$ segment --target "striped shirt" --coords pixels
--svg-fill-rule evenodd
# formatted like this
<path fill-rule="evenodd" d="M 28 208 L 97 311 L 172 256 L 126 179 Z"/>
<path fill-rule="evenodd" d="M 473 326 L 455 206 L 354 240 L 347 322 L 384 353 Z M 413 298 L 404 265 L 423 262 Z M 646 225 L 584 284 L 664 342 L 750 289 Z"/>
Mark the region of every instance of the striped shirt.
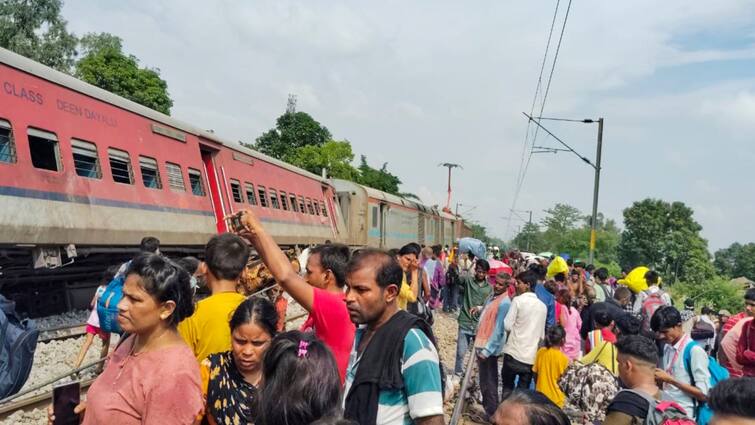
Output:
<path fill-rule="evenodd" d="M 401 369 L 405 387 L 401 390 L 380 391 L 378 399 L 377 425 L 393 425 L 414 424 L 414 419 L 443 414 L 443 402 L 438 352 L 422 330 L 410 329 L 404 340 L 404 344 Z M 348 395 L 357 373 L 361 356 L 357 357 L 357 348 L 366 331 L 365 327 L 357 329 L 346 375 L 344 394 Z M 343 402 L 345 407 L 345 396 Z"/>

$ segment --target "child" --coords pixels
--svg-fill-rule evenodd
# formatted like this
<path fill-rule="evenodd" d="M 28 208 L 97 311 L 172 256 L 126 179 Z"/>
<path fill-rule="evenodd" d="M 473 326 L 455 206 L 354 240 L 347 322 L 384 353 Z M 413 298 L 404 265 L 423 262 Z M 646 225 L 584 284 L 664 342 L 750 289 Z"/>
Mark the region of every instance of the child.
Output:
<path fill-rule="evenodd" d="M 544 394 L 559 407 L 563 407 L 565 398 L 564 394 L 559 387 L 558 380 L 566 369 L 569 363 L 567 356 L 561 351 L 561 347 L 564 345 L 566 334 L 562 326 L 556 325 L 546 329 L 545 346 L 538 350 L 533 370 L 536 375 L 536 390 Z"/>
<path fill-rule="evenodd" d="M 559 305 L 559 316 L 557 316 L 557 323 L 561 325 L 564 329 L 566 334 L 566 338 L 561 351 L 571 360 L 575 360 L 582 356 L 581 347 L 581 340 L 579 332 L 582 322 L 580 314 L 575 307 L 572 306 L 572 299 L 568 289 L 562 289 L 557 292 L 557 305 Z"/>
<path fill-rule="evenodd" d="M 99 319 L 97 312 L 97 304 L 98 300 L 115 276 L 118 270 L 117 266 L 110 266 L 103 274 L 102 278 L 90 304 L 92 309 L 86 324 L 86 338 L 74 365 L 74 370 L 80 367 L 86 355 L 94 340 L 95 335 L 99 336 L 102 340 L 102 349 L 100 359 L 107 356 L 109 348 L 110 334 L 101 330 Z M 100 370 L 102 365 L 97 369 Z"/>
<path fill-rule="evenodd" d="M 585 352 L 589 352 L 598 347 L 605 341 L 615 343 L 617 339 L 615 333 L 613 332 L 614 322 L 609 312 L 600 310 L 602 311 L 596 311 L 593 317 L 595 324 L 595 330 L 589 332 L 585 344 Z"/>
<path fill-rule="evenodd" d="M 265 354 L 262 369 L 262 380 L 264 384 L 259 393 L 259 412 L 256 423 L 262 423 L 268 425 L 308 424 L 339 413 L 341 383 L 335 359 L 330 349 L 311 333 L 303 333 L 299 331 L 289 331 L 277 335 L 272 341 Z"/>

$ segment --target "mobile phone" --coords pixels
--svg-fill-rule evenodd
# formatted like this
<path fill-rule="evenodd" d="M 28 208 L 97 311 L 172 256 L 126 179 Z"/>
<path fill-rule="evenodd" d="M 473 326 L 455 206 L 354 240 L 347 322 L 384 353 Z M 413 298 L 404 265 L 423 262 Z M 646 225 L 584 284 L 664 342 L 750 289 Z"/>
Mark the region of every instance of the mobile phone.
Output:
<path fill-rule="evenodd" d="M 244 226 L 241 222 L 241 212 L 238 212 L 227 218 L 227 223 L 230 228 L 234 233 L 238 233 L 244 230 Z"/>
<path fill-rule="evenodd" d="M 78 415 L 74 413 L 74 409 L 80 402 L 80 381 L 72 382 L 53 387 L 53 411 L 55 419 L 52 425 L 78 425 L 80 421 Z"/>

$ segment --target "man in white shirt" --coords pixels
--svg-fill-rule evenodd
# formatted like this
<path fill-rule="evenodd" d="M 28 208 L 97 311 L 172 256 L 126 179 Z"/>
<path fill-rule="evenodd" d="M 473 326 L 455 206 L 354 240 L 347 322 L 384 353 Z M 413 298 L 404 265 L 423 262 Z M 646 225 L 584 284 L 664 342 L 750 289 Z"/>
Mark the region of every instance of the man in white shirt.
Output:
<path fill-rule="evenodd" d="M 696 406 L 701 402 L 705 402 L 710 386 L 710 373 L 708 369 L 708 357 L 706 352 L 692 340 L 689 334 L 684 333 L 682 326 L 682 320 L 679 312 L 674 306 L 666 306 L 658 309 L 651 318 L 651 328 L 666 344 L 661 363 L 662 368 L 657 368 L 655 374 L 657 380 L 663 383 L 662 394 L 662 400 L 676 401 L 686 412 L 688 417 L 694 419 Z M 695 344 L 690 348 L 688 358 L 686 358 L 688 344 Z"/>
<path fill-rule="evenodd" d="M 503 350 L 504 358 L 502 372 L 502 383 L 504 390 L 504 399 L 514 388 L 514 384 L 517 377 L 519 378 L 517 388 L 528 389 L 532 381 L 533 375 L 532 369 L 540 342 L 544 337 L 547 309 L 545 304 L 539 300 L 533 289 L 537 283 L 537 275 L 530 271 L 528 271 L 517 276 L 516 290 L 517 294 L 512 301 L 509 311 L 504 320 L 504 328 L 509 334 Z"/>

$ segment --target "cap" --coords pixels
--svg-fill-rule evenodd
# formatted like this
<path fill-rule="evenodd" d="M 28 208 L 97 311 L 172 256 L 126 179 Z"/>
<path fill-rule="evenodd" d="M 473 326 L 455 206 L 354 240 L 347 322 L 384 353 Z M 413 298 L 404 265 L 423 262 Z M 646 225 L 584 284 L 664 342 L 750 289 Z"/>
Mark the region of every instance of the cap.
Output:
<path fill-rule="evenodd" d="M 731 313 L 727 310 L 723 309 L 718 312 L 719 317 L 720 316 L 731 316 Z"/>

